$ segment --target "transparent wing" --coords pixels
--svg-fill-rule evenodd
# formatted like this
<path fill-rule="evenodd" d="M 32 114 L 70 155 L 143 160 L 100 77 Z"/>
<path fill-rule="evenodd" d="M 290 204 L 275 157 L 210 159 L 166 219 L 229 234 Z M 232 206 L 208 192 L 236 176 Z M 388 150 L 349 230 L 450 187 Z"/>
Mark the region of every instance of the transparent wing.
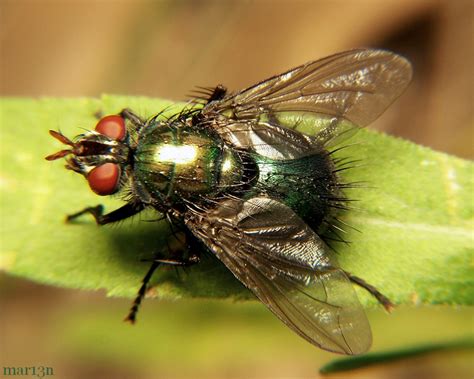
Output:
<path fill-rule="evenodd" d="M 312 115 L 312 126 L 306 129 L 322 143 L 326 143 L 336 136 L 345 134 L 356 126 L 365 126 L 373 121 L 404 91 L 411 79 L 412 73 L 411 65 L 405 58 L 390 52 L 382 50 L 361 49 L 344 52 L 302 65 L 280 75 L 275 76 L 249 88 L 209 105 L 207 111 L 220 114 L 228 118 L 216 130 L 226 139 L 237 147 L 254 150 L 260 153 L 259 149 L 264 148 L 264 144 L 276 146 L 275 151 L 281 146 L 282 125 L 293 127 L 291 120 L 295 123 L 301 122 L 297 115 L 303 113 Z M 295 158 L 308 153 L 307 147 L 301 148 L 301 139 L 294 137 L 290 131 L 291 138 L 284 137 L 288 140 L 296 139 L 296 153 L 279 152 L 262 150 L 262 155 L 280 159 Z"/>
<path fill-rule="evenodd" d="M 192 232 L 201 239 L 232 272 L 243 283 L 282 321 L 293 330 L 308 341 L 324 349 L 335 352 L 349 354 L 359 354 L 367 351 L 371 344 L 371 336 L 370 327 L 349 280 L 343 271 L 335 267 L 336 261 L 328 255 L 323 242 L 290 208 L 279 202 L 265 197 L 256 197 L 248 200 L 231 199 L 223 201 L 215 208 L 205 213 L 189 212 L 185 222 Z"/>
<path fill-rule="evenodd" d="M 251 117 L 262 108 L 274 111 L 311 112 L 323 115 L 342 117 L 355 124 L 362 126 L 366 125 L 373 121 L 401 94 L 411 80 L 412 72 L 410 63 L 404 58 L 391 52 L 380 50 L 363 49 L 344 52 L 305 64 L 280 75 L 275 76 L 256 85 L 242 91 L 222 101 L 219 107 L 223 109 L 232 109 L 237 119 Z"/>

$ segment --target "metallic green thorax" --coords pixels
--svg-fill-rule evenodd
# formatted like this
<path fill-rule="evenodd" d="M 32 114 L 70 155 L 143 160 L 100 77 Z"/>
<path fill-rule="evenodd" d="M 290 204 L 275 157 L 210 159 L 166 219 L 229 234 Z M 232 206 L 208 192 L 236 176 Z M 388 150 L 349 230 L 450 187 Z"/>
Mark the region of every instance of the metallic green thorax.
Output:
<path fill-rule="evenodd" d="M 227 187 L 240 183 L 242 176 L 242 165 L 237 153 L 222 143 L 218 137 L 209 134 L 204 131 L 189 127 L 179 123 L 169 125 L 156 123 L 147 126 L 140 138 L 135 155 L 134 170 L 137 178 L 152 197 L 168 203 L 174 203 L 182 199 L 192 200 L 202 195 L 212 196 L 225 191 Z"/>

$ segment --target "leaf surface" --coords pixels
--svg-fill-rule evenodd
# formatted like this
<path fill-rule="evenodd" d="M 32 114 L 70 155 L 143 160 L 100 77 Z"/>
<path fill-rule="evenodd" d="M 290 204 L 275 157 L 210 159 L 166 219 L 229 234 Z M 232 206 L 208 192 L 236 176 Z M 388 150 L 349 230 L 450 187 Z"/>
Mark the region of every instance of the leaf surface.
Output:
<path fill-rule="evenodd" d="M 170 233 L 165 222 L 139 222 L 156 219 L 158 215 L 150 211 L 117 225 L 97 227 L 92 218 L 85 217 L 73 224 L 64 224 L 64 217 L 87 206 L 103 203 L 109 211 L 123 204 L 120 199 L 100 198 L 91 191 L 82 176 L 64 169 L 60 161 L 46 162 L 43 157 L 64 148 L 47 134 L 49 129 L 59 130 L 70 137 L 94 127 L 97 121 L 95 114 L 112 114 L 128 107 L 144 117 L 150 117 L 169 105 L 168 114 L 178 111 L 181 105 L 162 100 L 136 97 L 104 96 L 99 99 L 2 99 L 0 105 L 1 139 L 2 143 L 0 175 L 2 220 L 1 231 L 0 268 L 8 273 L 40 282 L 64 287 L 103 290 L 112 296 L 134 297 L 149 264 L 140 260 L 150 258 L 153 252 L 164 248 Z M 358 230 L 347 228 L 345 237 L 351 244 L 336 246 L 341 267 L 374 285 L 397 304 L 419 302 L 427 304 L 472 304 L 474 298 L 473 251 L 474 163 L 431 150 L 400 139 L 363 129 L 347 142 L 351 147 L 341 150 L 340 156 L 361 160 L 365 165 L 342 172 L 344 182 L 365 182 L 365 187 L 348 190 L 349 198 L 358 200 L 354 205 L 355 209 L 343 215 L 344 221 Z M 153 279 L 152 295 L 163 298 L 196 297 L 220 297 L 249 298 L 250 294 L 216 258 L 205 256 L 202 263 L 178 275 L 174 270 L 162 269 Z M 362 304 L 373 305 L 376 301 L 358 288 Z"/>

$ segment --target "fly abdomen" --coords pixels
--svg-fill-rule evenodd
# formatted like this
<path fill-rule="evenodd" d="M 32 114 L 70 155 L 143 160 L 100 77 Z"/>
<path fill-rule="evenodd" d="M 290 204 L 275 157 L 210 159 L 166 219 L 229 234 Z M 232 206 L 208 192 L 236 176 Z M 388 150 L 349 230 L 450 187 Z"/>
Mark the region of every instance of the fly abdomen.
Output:
<path fill-rule="evenodd" d="M 258 181 L 255 188 L 258 192 L 267 194 L 282 201 L 291 208 L 313 228 L 317 229 L 328 215 L 330 205 L 327 199 L 341 195 L 337 185 L 337 179 L 333 172 L 334 168 L 325 153 L 315 154 L 292 160 L 274 160 L 262 157 L 255 158 L 259 170 Z"/>

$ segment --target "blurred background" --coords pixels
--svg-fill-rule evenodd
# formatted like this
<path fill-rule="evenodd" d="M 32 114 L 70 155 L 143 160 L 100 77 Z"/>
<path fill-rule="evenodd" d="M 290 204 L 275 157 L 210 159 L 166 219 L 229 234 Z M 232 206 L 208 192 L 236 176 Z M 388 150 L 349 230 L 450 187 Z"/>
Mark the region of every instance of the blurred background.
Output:
<path fill-rule="evenodd" d="M 232 90 L 238 90 L 295 66 L 340 51 L 358 47 L 386 48 L 407 56 L 414 65 L 414 80 L 407 92 L 373 127 L 447 153 L 470 159 L 474 157 L 473 99 L 474 61 L 473 34 L 474 2 L 469 0 L 374 0 L 180 1 L 74 0 L 70 1 L 0 0 L 0 96 L 59 97 L 99 96 L 103 93 L 147 96 L 181 100 L 196 86 L 211 86 L 222 83 Z M 129 306 L 129 299 L 106 299 L 103 294 L 46 287 L 1 274 L 0 366 L 51 366 L 57 378 L 237 378 L 316 377 L 318 368 L 335 356 L 316 349 L 292 334 L 257 303 L 230 303 L 221 301 L 147 302 L 139 324 L 132 329 L 120 321 Z M 374 350 L 393 348 L 463 336 L 473 325 L 471 309 L 437 307 L 433 309 L 401 308 L 393 315 L 385 315 L 380 309 L 369 312 L 374 334 Z M 352 378 L 460 378 L 473 376 L 472 355 L 456 351 L 350 373 Z"/>

